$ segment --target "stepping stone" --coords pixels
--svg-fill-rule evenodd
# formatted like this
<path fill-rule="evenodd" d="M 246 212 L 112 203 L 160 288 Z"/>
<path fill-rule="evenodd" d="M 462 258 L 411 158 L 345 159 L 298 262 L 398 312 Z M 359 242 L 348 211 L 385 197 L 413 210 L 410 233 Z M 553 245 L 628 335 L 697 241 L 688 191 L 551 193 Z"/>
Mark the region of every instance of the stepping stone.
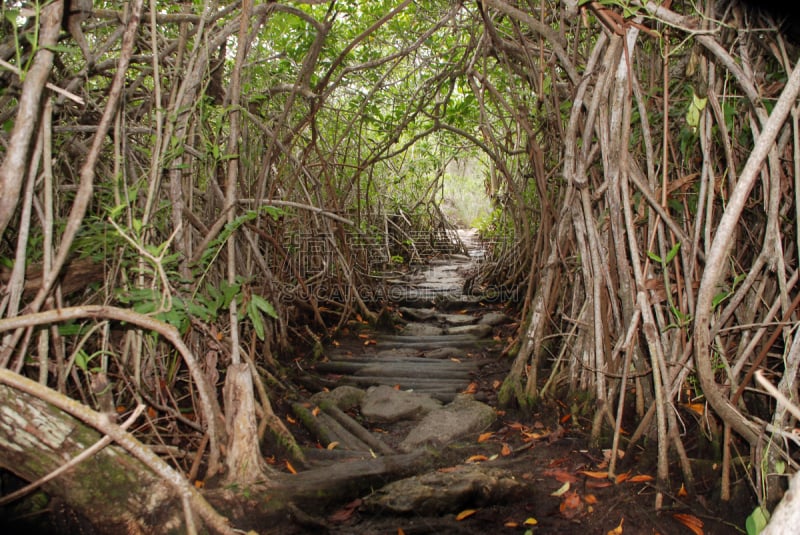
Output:
<path fill-rule="evenodd" d="M 405 419 L 417 418 L 426 414 L 433 410 L 441 408 L 442 404 L 428 395 L 397 390 L 389 386 L 382 385 L 368 389 L 361 403 L 361 415 L 370 422 L 390 423 Z"/>
<path fill-rule="evenodd" d="M 435 336 L 443 334 L 443 329 L 434 325 L 423 323 L 416 323 L 412 322 L 407 324 L 400 333 L 404 336 L 410 336 L 414 337 L 421 336 Z"/>
<path fill-rule="evenodd" d="M 490 335 L 492 331 L 492 326 L 485 324 L 476 324 L 474 325 L 469 325 L 450 327 L 447 330 L 447 334 L 452 335 L 463 335 L 465 334 L 474 336 L 477 338 L 484 338 Z"/>
<path fill-rule="evenodd" d="M 392 348 L 378 351 L 375 355 L 377 359 L 391 359 L 398 358 L 415 357 L 420 355 L 420 351 L 416 349 L 412 348 Z"/>
<path fill-rule="evenodd" d="M 319 392 L 310 397 L 310 401 L 315 405 L 321 405 L 324 400 L 332 403 L 340 409 L 346 411 L 359 405 L 365 396 L 365 391 L 356 387 L 348 385 L 342 385 L 330 391 Z"/>
<path fill-rule="evenodd" d="M 431 319 L 436 316 L 436 310 L 432 308 L 420 308 L 404 307 L 400 307 L 399 312 L 404 316 L 416 321 L 426 321 Z"/>
<path fill-rule="evenodd" d="M 502 503 L 526 490 L 526 485 L 515 478 L 513 473 L 507 470 L 479 465 L 460 465 L 451 470 L 432 472 L 392 482 L 368 496 L 362 506 L 365 510 L 375 512 L 390 512 L 396 514 L 433 515 L 440 516 L 450 513 L 458 513 L 466 507 L 485 507 L 494 503 Z"/>
<path fill-rule="evenodd" d="M 423 352 L 424 356 L 431 359 L 439 359 L 462 358 L 464 355 L 464 350 L 454 347 L 440 347 L 442 348 L 431 349 L 433 350 Z"/>
<path fill-rule="evenodd" d="M 454 401 L 438 410 L 428 413 L 416 427 L 410 431 L 407 437 L 401 443 L 398 449 L 402 452 L 410 452 L 425 446 L 442 446 L 456 439 L 475 433 L 479 433 L 493 423 L 496 417 L 495 411 L 489 405 L 476 401 L 469 395 L 458 395 Z"/>
<path fill-rule="evenodd" d="M 446 323 L 450 325 L 467 325 L 475 323 L 477 319 L 473 316 L 465 314 L 439 314 L 435 317 L 438 321 Z"/>
<path fill-rule="evenodd" d="M 480 319 L 479 324 L 483 324 L 492 326 L 496 326 L 502 324 L 510 322 L 511 320 L 506 314 L 499 312 L 488 312 Z"/>

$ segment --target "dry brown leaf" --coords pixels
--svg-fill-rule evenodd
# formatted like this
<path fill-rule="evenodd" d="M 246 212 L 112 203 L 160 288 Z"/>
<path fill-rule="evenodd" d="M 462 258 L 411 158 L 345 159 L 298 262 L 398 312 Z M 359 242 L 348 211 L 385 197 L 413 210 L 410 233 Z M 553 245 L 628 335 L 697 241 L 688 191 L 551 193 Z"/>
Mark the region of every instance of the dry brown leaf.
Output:
<path fill-rule="evenodd" d="M 510 448 L 508 444 L 504 443 L 503 442 L 502 448 L 500 454 L 503 456 L 507 456 L 511 454 L 512 453 Z"/>
<path fill-rule="evenodd" d="M 328 450 L 332 450 L 336 448 L 339 444 L 339 442 L 337 441 L 333 441 L 329 443 L 326 449 Z"/>
<path fill-rule="evenodd" d="M 703 527 L 703 523 L 700 519 L 695 516 L 690 514 L 680 513 L 676 513 L 672 515 L 676 520 L 685 526 L 690 530 L 696 535 L 704 535 Z"/>
<path fill-rule="evenodd" d="M 584 511 L 584 505 L 580 497 L 575 491 L 566 495 L 559 507 L 559 511 L 564 517 L 569 519 L 574 518 Z"/>
<path fill-rule="evenodd" d="M 473 515 L 478 511 L 474 509 L 468 509 L 461 512 L 456 516 L 456 520 L 459 521 L 463 520 Z"/>
<path fill-rule="evenodd" d="M 484 455 L 473 455 L 468 458 L 466 462 L 470 463 L 487 461 L 488 457 Z"/>
<path fill-rule="evenodd" d="M 486 432 L 479 435 L 477 441 L 479 444 L 488 440 L 493 436 L 493 432 Z"/>
<path fill-rule="evenodd" d="M 588 471 L 583 470 L 577 472 L 593 479 L 608 479 L 608 471 Z"/>
<path fill-rule="evenodd" d="M 563 483 L 566 482 L 573 483 L 577 481 L 577 477 L 573 474 L 565 471 L 561 469 L 548 469 L 543 471 L 543 475 L 547 477 L 552 477 L 558 481 Z"/>
<path fill-rule="evenodd" d="M 296 420 L 289 415 L 287 415 L 286 418 L 287 421 L 292 424 L 296 424 L 297 422 Z"/>
<path fill-rule="evenodd" d="M 405 535 L 405 533 L 403 529 L 402 528 L 398 528 L 397 533 L 397 535 Z"/>
<path fill-rule="evenodd" d="M 504 523 L 504 527 L 513 528 L 515 528 L 519 526 L 519 523 L 514 521 L 508 521 Z"/>
<path fill-rule="evenodd" d="M 615 528 L 611 530 L 608 531 L 606 535 L 621 535 L 623 532 L 623 526 L 624 518 L 621 518 L 619 525 Z"/>
<path fill-rule="evenodd" d="M 615 483 L 619 484 L 629 479 L 631 476 L 630 472 L 625 472 L 627 473 L 620 474 L 616 476 Z"/>
<path fill-rule="evenodd" d="M 587 488 L 593 488 L 598 489 L 613 486 L 613 482 L 606 480 L 587 480 L 585 484 Z"/>
<path fill-rule="evenodd" d="M 591 494 L 586 494 L 583 498 L 586 503 L 589 504 L 597 504 L 598 500 L 595 495 Z"/>
<path fill-rule="evenodd" d="M 637 475 L 630 477 L 627 481 L 632 483 L 653 481 L 654 477 L 646 474 L 637 474 Z"/>

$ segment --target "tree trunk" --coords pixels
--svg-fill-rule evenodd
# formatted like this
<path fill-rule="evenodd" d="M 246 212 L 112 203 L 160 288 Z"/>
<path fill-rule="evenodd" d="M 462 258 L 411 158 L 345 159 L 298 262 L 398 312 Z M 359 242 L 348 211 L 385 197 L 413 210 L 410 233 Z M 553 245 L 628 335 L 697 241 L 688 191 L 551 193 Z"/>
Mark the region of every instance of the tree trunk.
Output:
<path fill-rule="evenodd" d="M 67 505 L 86 518 L 100 531 L 106 533 L 153 533 L 181 529 L 184 521 L 182 503 L 167 483 L 158 477 L 141 462 L 116 445 L 110 445 L 42 487 L 46 492 L 63 500 Z M 38 398 L 0 384 L 0 466 L 29 481 L 35 481 L 58 468 L 101 439 L 101 434 L 70 415 Z"/>

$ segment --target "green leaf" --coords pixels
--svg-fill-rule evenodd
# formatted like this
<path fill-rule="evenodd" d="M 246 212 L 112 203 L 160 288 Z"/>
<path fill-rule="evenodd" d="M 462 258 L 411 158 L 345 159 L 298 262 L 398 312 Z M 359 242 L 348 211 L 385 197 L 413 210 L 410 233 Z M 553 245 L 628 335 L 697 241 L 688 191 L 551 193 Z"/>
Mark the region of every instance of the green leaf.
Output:
<path fill-rule="evenodd" d="M 88 364 L 91 360 L 91 356 L 90 356 L 83 350 L 81 349 L 77 351 L 74 362 L 76 366 L 85 372 L 88 370 Z"/>
<path fill-rule="evenodd" d="M 677 242 L 670 250 L 667 255 L 664 263 L 668 263 L 672 261 L 675 257 L 680 249 L 681 245 L 681 242 Z"/>
<path fill-rule="evenodd" d="M 263 341 L 265 336 L 265 329 L 261 314 L 258 308 L 252 299 L 247 306 L 247 315 L 251 322 L 254 330 L 259 340 Z"/>
<path fill-rule="evenodd" d="M 746 531 L 748 535 L 757 535 L 766 527 L 768 520 L 768 516 L 766 512 L 762 507 L 758 506 L 753 511 L 746 519 Z"/>
<path fill-rule="evenodd" d="M 255 294 L 251 296 L 251 302 L 260 310 L 266 314 L 274 319 L 278 318 L 277 312 L 271 303 L 262 297 Z"/>
<path fill-rule="evenodd" d="M 730 292 L 721 292 L 714 296 L 712 300 L 712 310 L 716 309 L 718 305 L 724 301 L 730 296 Z"/>
<path fill-rule="evenodd" d="M 655 253 L 648 250 L 647 255 L 648 257 L 655 262 L 660 263 L 658 264 L 662 263 L 662 258 Z"/>

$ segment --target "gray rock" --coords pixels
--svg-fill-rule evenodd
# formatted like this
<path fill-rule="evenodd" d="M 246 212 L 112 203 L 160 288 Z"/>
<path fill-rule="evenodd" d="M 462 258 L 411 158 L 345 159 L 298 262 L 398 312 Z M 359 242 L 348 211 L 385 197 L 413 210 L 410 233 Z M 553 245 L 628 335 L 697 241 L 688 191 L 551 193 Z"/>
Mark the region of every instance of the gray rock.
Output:
<path fill-rule="evenodd" d="M 397 390 L 387 385 L 369 388 L 361 403 L 361 414 L 366 420 L 373 422 L 390 423 L 405 419 L 412 419 L 420 417 L 434 410 L 441 408 L 441 403 L 434 399 L 430 395 Z"/>
<path fill-rule="evenodd" d="M 435 309 L 431 308 L 420 308 L 404 307 L 400 307 L 399 311 L 403 316 L 411 319 L 415 321 L 426 321 L 432 318 L 436 315 Z"/>
<path fill-rule="evenodd" d="M 370 511 L 383 511 L 397 514 L 440 515 L 459 512 L 466 507 L 483 507 L 496 503 L 500 503 L 525 490 L 526 485 L 515 479 L 512 473 L 506 470 L 478 465 L 460 465 L 453 470 L 445 472 L 432 472 L 392 482 L 371 494 L 364 501 L 363 507 Z"/>
<path fill-rule="evenodd" d="M 428 413 L 416 427 L 410 431 L 406 438 L 399 446 L 400 451 L 409 452 L 426 445 L 441 446 L 461 437 L 474 433 L 479 433 L 494 422 L 496 415 L 495 411 L 490 406 L 475 400 L 469 395 L 458 395 L 454 401 L 438 410 Z"/>
<path fill-rule="evenodd" d="M 352 386 L 344 385 L 338 387 L 331 391 L 327 392 L 319 392 L 313 395 L 310 400 L 313 404 L 318 405 L 325 401 L 331 402 L 341 410 L 346 411 L 359 405 L 362 401 L 366 394 L 364 390 Z"/>
<path fill-rule="evenodd" d="M 404 336 L 435 336 L 443 333 L 443 329 L 434 325 L 423 323 L 416 323 L 412 322 L 407 324 L 400 333 Z"/>
<path fill-rule="evenodd" d="M 424 351 L 423 353 L 425 357 L 433 359 L 447 359 L 455 357 L 460 358 L 464 356 L 464 350 L 456 347 L 439 347 L 441 348 L 432 349 L 428 351 Z"/>
<path fill-rule="evenodd" d="M 506 314 L 499 312 L 488 312 L 480 319 L 479 324 L 483 324 L 492 326 L 496 326 L 511 321 L 511 320 Z"/>
<path fill-rule="evenodd" d="M 476 318 L 473 316 L 465 314 L 439 314 L 435 317 L 438 321 L 446 323 L 450 325 L 467 325 L 472 324 L 476 322 Z"/>
<path fill-rule="evenodd" d="M 460 335 L 467 334 L 472 335 L 478 338 L 483 338 L 489 336 L 492 331 L 492 326 L 485 324 L 477 324 L 473 325 L 467 325 L 451 327 L 447 329 L 447 334 L 456 335 L 456 334 Z"/>

